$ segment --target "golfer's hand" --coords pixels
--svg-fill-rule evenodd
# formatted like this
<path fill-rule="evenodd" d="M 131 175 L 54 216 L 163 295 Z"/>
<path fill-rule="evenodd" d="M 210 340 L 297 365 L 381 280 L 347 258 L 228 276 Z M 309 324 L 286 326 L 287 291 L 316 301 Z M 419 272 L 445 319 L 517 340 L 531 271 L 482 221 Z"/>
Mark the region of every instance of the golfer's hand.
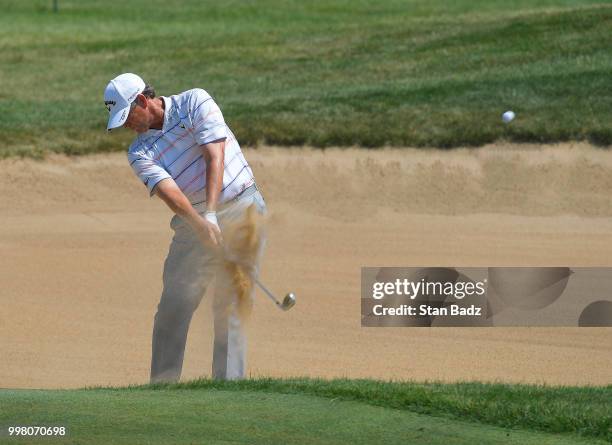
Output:
<path fill-rule="evenodd" d="M 201 224 L 198 228 L 197 232 L 200 239 L 205 245 L 212 246 L 217 248 L 222 246 L 223 242 L 222 234 L 217 221 L 216 214 L 213 212 L 207 212 L 205 216 L 202 220 Z"/>

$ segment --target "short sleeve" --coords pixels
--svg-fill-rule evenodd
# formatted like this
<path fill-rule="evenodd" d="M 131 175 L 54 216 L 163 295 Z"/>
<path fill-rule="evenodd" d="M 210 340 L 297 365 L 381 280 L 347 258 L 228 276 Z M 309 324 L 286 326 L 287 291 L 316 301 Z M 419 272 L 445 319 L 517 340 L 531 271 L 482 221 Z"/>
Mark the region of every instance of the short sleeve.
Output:
<path fill-rule="evenodd" d="M 135 173 L 148 189 L 151 197 L 154 193 L 154 188 L 162 179 L 172 178 L 172 176 L 161 166 L 159 162 L 151 158 L 146 152 L 139 150 L 140 151 L 128 152 L 128 159 L 132 168 Z"/>
<path fill-rule="evenodd" d="M 195 89 L 193 95 L 191 102 L 191 114 L 193 125 L 194 138 L 199 145 L 203 145 L 214 141 L 223 139 L 227 137 L 227 127 L 220 109 L 212 97 L 206 91 L 199 89 Z"/>

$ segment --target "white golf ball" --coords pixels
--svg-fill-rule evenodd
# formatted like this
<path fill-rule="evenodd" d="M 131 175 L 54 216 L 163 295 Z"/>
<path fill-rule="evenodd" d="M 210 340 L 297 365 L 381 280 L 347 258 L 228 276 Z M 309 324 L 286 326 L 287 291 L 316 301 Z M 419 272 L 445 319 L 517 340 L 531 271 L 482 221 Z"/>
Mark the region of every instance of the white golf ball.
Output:
<path fill-rule="evenodd" d="M 515 113 L 514 112 L 509 110 L 509 111 L 504 112 L 502 116 L 502 119 L 504 123 L 508 123 L 512 121 L 515 117 Z"/>

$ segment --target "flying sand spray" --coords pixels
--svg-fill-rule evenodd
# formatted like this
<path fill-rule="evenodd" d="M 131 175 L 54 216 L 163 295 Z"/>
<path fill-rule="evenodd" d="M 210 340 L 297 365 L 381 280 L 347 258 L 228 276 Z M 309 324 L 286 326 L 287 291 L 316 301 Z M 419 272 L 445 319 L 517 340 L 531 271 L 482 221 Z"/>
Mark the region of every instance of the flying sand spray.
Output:
<path fill-rule="evenodd" d="M 287 293 L 281 303 L 259 280 L 254 265 L 256 264 L 262 248 L 263 232 L 265 228 L 264 217 L 258 213 L 252 204 L 247 210 L 245 219 L 236 224 L 224 227 L 224 244 L 223 248 L 224 256 L 224 266 L 228 271 L 232 279 L 233 284 L 238 292 L 238 312 L 242 318 L 248 317 L 252 309 L 252 301 L 250 297 L 254 283 L 272 300 L 279 309 L 286 311 L 292 308 L 296 302 L 296 297 L 294 293 Z"/>

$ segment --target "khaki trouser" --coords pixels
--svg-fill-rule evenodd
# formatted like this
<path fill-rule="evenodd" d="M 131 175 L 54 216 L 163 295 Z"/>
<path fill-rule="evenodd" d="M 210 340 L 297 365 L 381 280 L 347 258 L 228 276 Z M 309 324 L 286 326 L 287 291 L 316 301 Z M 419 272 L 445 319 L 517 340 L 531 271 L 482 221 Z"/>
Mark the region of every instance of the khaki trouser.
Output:
<path fill-rule="evenodd" d="M 236 379 L 245 377 L 246 343 L 244 324 L 237 312 L 237 292 L 227 269 L 221 266 L 219 258 L 202 244 L 189 226 L 176 215 L 171 222 L 171 227 L 175 232 L 164 267 L 163 278 L 163 291 L 154 320 L 152 344 L 151 382 L 169 381 L 174 382 L 178 381 L 181 374 L 187 335 L 192 315 L 199 305 L 208 286 L 216 276 L 216 284 L 213 304 L 214 320 L 214 346 L 212 372 L 213 378 L 224 379 Z M 253 204 L 260 214 L 265 214 L 266 208 L 263 198 L 257 190 L 248 189 L 240 198 L 219 208 L 217 216 L 222 233 L 225 226 L 245 217 L 247 208 Z M 256 272 L 265 242 L 265 233 L 262 238 L 254 266 Z"/>

